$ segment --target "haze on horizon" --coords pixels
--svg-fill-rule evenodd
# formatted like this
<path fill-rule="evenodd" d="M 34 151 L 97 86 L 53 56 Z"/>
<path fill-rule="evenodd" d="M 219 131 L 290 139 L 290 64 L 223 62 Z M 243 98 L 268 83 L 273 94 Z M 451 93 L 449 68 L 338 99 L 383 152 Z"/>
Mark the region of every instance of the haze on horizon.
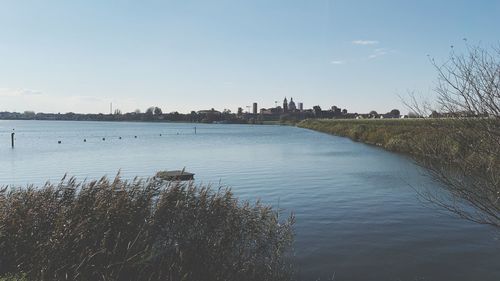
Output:
<path fill-rule="evenodd" d="M 262 107 L 272 107 L 286 96 L 303 103 L 306 109 L 318 104 L 324 108 L 336 105 L 351 112 L 388 111 L 396 107 L 405 111 L 397 95 L 412 89 L 425 96 L 431 96 L 436 74 L 427 56 L 445 61 L 453 44 L 458 51 L 464 48 L 463 38 L 483 46 L 498 45 L 500 38 L 494 31 L 500 24 L 500 1 L 372 1 L 94 1 L 6 1 L 0 2 L 0 111 L 108 113 L 110 103 L 125 112 L 159 105 L 165 112 L 177 111 L 182 112 L 211 108 L 236 110 L 256 102 Z"/>

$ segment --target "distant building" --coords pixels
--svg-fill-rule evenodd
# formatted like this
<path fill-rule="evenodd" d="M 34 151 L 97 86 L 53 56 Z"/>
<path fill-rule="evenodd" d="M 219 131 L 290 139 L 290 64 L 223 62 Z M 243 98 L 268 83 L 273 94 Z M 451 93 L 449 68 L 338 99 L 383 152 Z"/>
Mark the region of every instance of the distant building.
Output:
<path fill-rule="evenodd" d="M 258 112 L 258 107 L 257 109 L 258 106 L 256 102 L 254 102 L 253 105 L 253 114 L 257 114 Z"/>
<path fill-rule="evenodd" d="M 279 107 L 271 108 L 267 108 L 269 109 L 263 108 L 260 109 L 260 114 L 263 115 L 280 115 L 283 111 L 281 107 L 282 106 L 277 106 Z"/>
<path fill-rule="evenodd" d="M 291 98 L 289 103 L 288 106 L 288 110 L 292 112 L 296 111 L 296 106 L 294 100 L 293 102 L 293 98 Z"/>
<path fill-rule="evenodd" d="M 303 111 L 303 104 L 304 103 L 300 102 L 298 104 L 298 109 L 299 111 Z"/>
<path fill-rule="evenodd" d="M 213 109 L 207 110 L 200 110 L 196 113 L 201 114 L 221 114 L 221 112 L 216 110 L 212 108 Z"/>
<path fill-rule="evenodd" d="M 334 116 L 337 115 L 341 115 L 341 108 L 338 107 L 334 105 L 334 106 L 331 107 L 331 111 L 332 111 Z"/>
<path fill-rule="evenodd" d="M 286 97 L 285 96 L 283 103 L 283 112 L 286 112 L 284 113 L 288 112 L 288 101 Z"/>

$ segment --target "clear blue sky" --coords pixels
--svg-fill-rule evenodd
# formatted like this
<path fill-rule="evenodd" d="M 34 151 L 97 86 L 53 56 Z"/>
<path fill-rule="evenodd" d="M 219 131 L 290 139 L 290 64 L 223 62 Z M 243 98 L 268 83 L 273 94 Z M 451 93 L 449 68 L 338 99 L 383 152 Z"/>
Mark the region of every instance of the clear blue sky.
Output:
<path fill-rule="evenodd" d="M 335 105 L 353 112 L 366 112 L 373 109 L 383 113 L 394 108 L 404 109 L 397 96 L 411 89 L 431 96 L 436 74 L 426 55 L 445 60 L 452 45 L 464 47 L 463 38 L 486 47 L 500 42 L 500 1 L 440 1 L 434 0 L 414 1 L 337 1 L 333 0 L 273 1 L 215 1 L 90 1 L 43 1 L 1 0 L 0 5 L 0 111 L 89 112 L 109 112 L 109 103 L 125 111 L 156 105 L 168 112 L 212 108 L 233 110 L 258 102 L 260 107 L 270 107 L 287 96 L 303 102 L 308 109 L 317 104 L 325 108 Z"/>

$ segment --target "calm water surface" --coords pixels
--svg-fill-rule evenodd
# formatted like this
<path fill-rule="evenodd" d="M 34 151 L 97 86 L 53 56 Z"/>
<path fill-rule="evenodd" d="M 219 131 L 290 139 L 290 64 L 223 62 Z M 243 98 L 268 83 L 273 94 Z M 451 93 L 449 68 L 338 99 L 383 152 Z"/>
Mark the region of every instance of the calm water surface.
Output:
<path fill-rule="evenodd" d="M 258 199 L 295 213 L 297 218 L 295 251 L 301 280 L 346 280 L 500 280 L 500 236 L 493 228 L 466 222 L 419 201 L 414 190 L 409 186 L 432 188 L 436 185 L 405 157 L 345 139 L 294 127 L 274 126 L 84 122 L 34 121 L 0 121 L 0 185 L 41 184 L 48 180 L 57 181 L 66 173 L 81 179 L 94 179 L 104 175 L 113 176 L 120 170 L 123 177 L 150 176 L 160 169 L 183 169 L 196 173 L 196 182 L 227 185 L 240 197 L 251 200 Z M 14 127 L 16 132 L 16 149 L 10 149 L 10 132 Z M 193 126 L 198 129 L 195 136 Z"/>

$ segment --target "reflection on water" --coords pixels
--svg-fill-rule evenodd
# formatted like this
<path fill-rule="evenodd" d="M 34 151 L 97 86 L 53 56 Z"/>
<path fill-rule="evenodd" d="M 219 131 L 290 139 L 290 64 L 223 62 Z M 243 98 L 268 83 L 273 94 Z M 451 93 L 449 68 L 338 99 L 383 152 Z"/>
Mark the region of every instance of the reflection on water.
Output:
<path fill-rule="evenodd" d="M 30 183 L 41 184 L 47 180 L 56 181 L 66 173 L 81 179 L 92 179 L 105 175 L 114 176 L 120 169 L 122 177 L 149 176 L 162 169 L 185 169 L 195 173 L 197 182 L 228 185 L 239 197 L 251 200 L 258 199 L 295 213 L 297 218 L 295 252 L 302 280 L 328 280 L 334 275 L 337 280 L 500 280 L 500 241 L 493 228 L 474 224 L 451 216 L 434 207 L 420 202 L 410 184 L 416 187 L 435 185 L 405 157 L 344 139 L 293 127 L 273 126 L 86 122 L 0 121 L 0 185 L 14 184 L 23 185 Z M 16 128 L 16 149 L 10 149 L 10 131 Z"/>

